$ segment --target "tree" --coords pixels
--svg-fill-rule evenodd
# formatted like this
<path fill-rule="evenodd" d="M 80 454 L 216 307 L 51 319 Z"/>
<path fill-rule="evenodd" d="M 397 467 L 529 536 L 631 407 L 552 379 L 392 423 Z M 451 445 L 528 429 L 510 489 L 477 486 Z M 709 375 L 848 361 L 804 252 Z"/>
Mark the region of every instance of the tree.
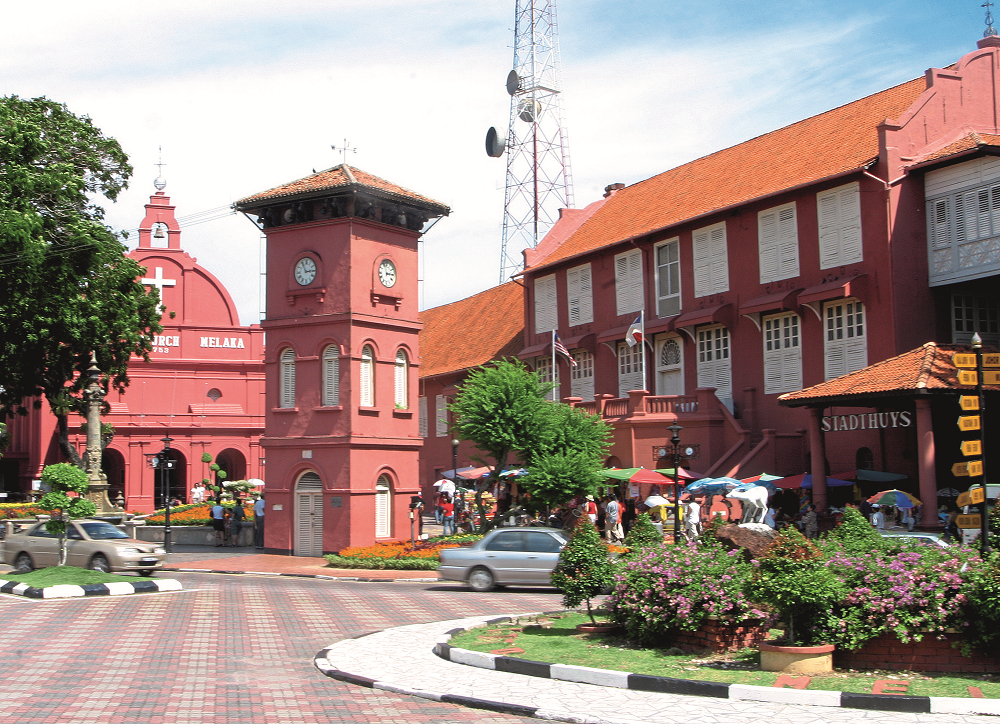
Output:
<path fill-rule="evenodd" d="M 569 541 L 560 553 L 559 560 L 551 576 L 552 584 L 563 591 L 563 605 L 569 608 L 575 608 L 585 601 L 587 606 L 587 612 L 592 624 L 596 624 L 591 607 L 591 598 L 610 588 L 614 583 L 614 568 L 608 557 L 607 547 L 593 523 L 588 519 L 581 519 L 574 528 Z"/>
<path fill-rule="evenodd" d="M 554 385 L 542 382 L 518 360 L 500 360 L 490 366 L 474 369 L 460 386 L 456 400 L 451 407 L 456 416 L 455 431 L 460 439 L 470 440 L 484 453 L 492 458 L 494 470 L 477 484 L 476 501 L 483 530 L 488 527 L 481 494 L 499 480 L 499 475 L 508 465 L 517 462 L 528 466 L 528 476 L 519 482 L 529 494 L 535 507 L 557 505 L 574 496 L 593 492 L 603 479 L 600 475 L 610 436 L 608 426 L 598 417 L 545 399 Z"/>
<path fill-rule="evenodd" d="M 58 463 L 44 467 L 40 480 L 51 489 L 41 497 L 39 507 L 52 513 L 52 517 L 46 524 L 46 531 L 59 537 L 59 566 L 66 565 L 66 547 L 65 536 L 68 523 L 71 519 L 88 517 L 96 513 L 96 505 L 91 501 L 83 497 L 89 489 L 87 474 L 78 467 L 69 463 Z M 70 497 L 69 492 L 75 493 L 77 497 Z"/>
<path fill-rule="evenodd" d="M 25 99 L 12 96 L 0 99 L 0 261 L 0 420 L 16 412 L 25 414 L 24 399 L 44 396 L 59 419 L 60 436 L 69 450 L 66 414 L 80 408 L 79 397 L 93 350 L 105 378 L 104 385 L 120 391 L 128 385 L 127 366 L 133 354 L 148 360 L 152 334 L 160 330 L 157 292 L 148 292 L 138 280 L 145 270 L 125 254 L 125 247 L 103 220 L 104 211 L 93 199 L 101 197 L 113 202 L 126 185 L 132 170 L 118 142 L 103 135 L 89 118 L 74 115 L 65 106 L 45 98 Z"/>

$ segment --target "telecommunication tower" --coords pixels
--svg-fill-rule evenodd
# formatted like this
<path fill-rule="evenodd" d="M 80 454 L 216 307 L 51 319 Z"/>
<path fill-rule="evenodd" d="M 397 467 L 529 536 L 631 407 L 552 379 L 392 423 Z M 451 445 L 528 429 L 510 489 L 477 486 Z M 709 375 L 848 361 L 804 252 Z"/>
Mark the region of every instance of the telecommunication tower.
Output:
<path fill-rule="evenodd" d="M 567 136 L 560 97 L 561 85 L 555 0 L 516 0 L 513 68 L 507 76 L 506 87 L 511 97 L 509 126 L 506 138 L 494 127 L 488 130 L 485 147 L 489 156 L 498 158 L 507 153 L 504 217 L 500 265 L 500 283 L 505 282 L 522 267 L 521 249 L 535 247 L 557 220 L 561 209 L 573 206 L 572 178 Z"/>

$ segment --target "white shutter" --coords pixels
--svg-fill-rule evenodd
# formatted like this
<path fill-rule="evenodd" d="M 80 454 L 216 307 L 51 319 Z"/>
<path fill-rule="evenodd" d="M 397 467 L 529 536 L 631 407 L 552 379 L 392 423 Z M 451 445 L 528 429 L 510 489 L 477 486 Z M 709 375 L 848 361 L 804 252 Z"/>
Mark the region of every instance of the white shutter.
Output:
<path fill-rule="evenodd" d="M 817 194 L 819 234 L 820 267 L 824 269 L 847 264 L 863 261 L 863 250 L 862 239 L 859 184 L 856 182 Z"/>
<path fill-rule="evenodd" d="M 382 474 L 376 483 L 375 500 L 375 538 L 388 537 L 391 535 L 391 492 L 388 477 Z"/>
<path fill-rule="evenodd" d="M 644 344 L 639 344 L 634 347 L 630 347 L 622 341 L 618 346 L 619 380 L 619 398 L 628 397 L 628 392 L 632 390 L 640 390 L 645 389 L 643 374 L 642 356 L 644 352 Z"/>
<path fill-rule="evenodd" d="M 951 244 L 951 232 L 949 222 L 949 210 L 948 199 L 942 199 L 934 202 L 932 211 L 933 229 L 931 236 L 932 245 L 934 249 L 947 249 Z"/>
<path fill-rule="evenodd" d="M 866 329 L 863 304 L 855 299 L 846 299 L 824 305 L 825 345 L 825 372 L 827 380 L 867 367 L 867 350 Z"/>
<path fill-rule="evenodd" d="M 732 399 L 731 360 L 729 357 L 715 361 L 714 382 L 712 386 L 716 387 L 716 396 L 719 400 L 726 401 Z"/>
<path fill-rule="evenodd" d="M 555 274 L 535 279 L 534 285 L 535 319 L 535 333 L 547 332 L 557 328 L 557 303 Z"/>
<path fill-rule="evenodd" d="M 801 348 L 799 346 L 783 351 L 782 362 L 782 391 L 796 391 L 802 389 L 802 371 Z"/>
<path fill-rule="evenodd" d="M 591 273 L 591 264 L 587 264 L 567 270 L 567 302 L 569 327 L 593 322 L 593 307 Z"/>
<path fill-rule="evenodd" d="M 571 352 L 578 365 L 571 369 L 571 396 L 581 398 L 586 401 L 594 399 L 594 377 L 593 354 L 587 350 L 578 350 Z"/>
<path fill-rule="evenodd" d="M 867 352 L 866 337 L 862 337 L 849 340 L 844 344 L 844 350 L 845 368 L 846 372 L 853 372 L 867 367 Z"/>
<path fill-rule="evenodd" d="M 335 345 L 330 345 L 324 350 L 322 366 L 323 376 L 323 387 L 322 391 L 323 399 L 323 406 L 334 406 L 339 405 L 339 348 Z"/>
<path fill-rule="evenodd" d="M 794 202 L 778 210 L 778 226 L 777 231 L 778 253 L 778 275 L 775 279 L 785 279 L 798 276 L 800 272 L 799 262 L 796 207 Z"/>
<path fill-rule="evenodd" d="M 817 195 L 819 238 L 820 268 L 824 269 L 837 266 L 839 262 L 840 252 L 838 225 L 838 200 L 836 190 L 821 193 Z"/>
<path fill-rule="evenodd" d="M 281 353 L 279 367 L 280 402 L 279 404 L 281 408 L 295 408 L 295 352 L 291 348 L 287 348 Z"/>
<path fill-rule="evenodd" d="M 764 394 L 771 394 L 783 391 L 782 387 L 783 369 L 783 356 L 780 350 L 778 351 L 772 350 L 764 354 Z"/>
<path fill-rule="evenodd" d="M 725 224 L 723 222 L 711 230 L 711 261 L 712 293 L 721 293 L 729 290 L 727 245 Z"/>
<path fill-rule="evenodd" d="M 619 316 L 640 311 L 643 305 L 642 251 L 638 250 L 633 250 L 615 256 L 616 311 Z"/>
<path fill-rule="evenodd" d="M 428 401 L 426 397 L 422 396 L 418 400 L 418 433 L 421 438 L 425 438 L 428 437 L 429 430 L 428 417 Z"/>
<path fill-rule="evenodd" d="M 374 407 L 374 354 L 373 349 L 369 346 L 365 346 L 362 351 L 362 358 L 360 364 L 359 387 L 359 405 L 365 407 Z"/>
<path fill-rule="evenodd" d="M 639 311 L 644 308 L 643 299 L 643 283 L 642 252 L 636 249 L 629 257 L 629 280 L 628 280 L 630 299 L 630 303 L 633 311 Z"/>
<path fill-rule="evenodd" d="M 840 234 L 841 264 L 857 263 L 863 260 L 860 202 L 860 191 L 857 182 L 844 187 L 838 196 L 840 219 Z"/>
<path fill-rule="evenodd" d="M 407 385 L 408 367 L 406 354 L 404 350 L 399 350 L 396 356 L 396 360 L 394 372 L 394 399 L 395 407 L 399 409 L 406 409 L 409 407 L 408 400 Z"/>
<path fill-rule="evenodd" d="M 620 315 L 628 313 L 628 290 L 626 286 L 626 281 L 628 273 L 628 262 L 625 255 L 618 255 L 614 257 L 615 275 L 616 314 Z"/>
<path fill-rule="evenodd" d="M 449 435 L 448 423 L 447 398 L 441 395 L 436 395 L 435 400 L 436 428 L 436 437 L 445 437 Z"/>
<path fill-rule="evenodd" d="M 708 228 L 693 232 L 693 262 L 694 284 L 694 297 L 708 296 L 711 292 L 711 250 Z"/>
<path fill-rule="evenodd" d="M 825 375 L 827 380 L 833 379 L 846 373 L 845 354 L 845 348 L 843 342 L 827 342 L 825 353 Z"/>
<path fill-rule="evenodd" d="M 758 214 L 758 238 L 760 283 L 764 284 L 778 279 L 779 268 L 778 247 L 778 213 L 776 209 L 767 210 Z"/>

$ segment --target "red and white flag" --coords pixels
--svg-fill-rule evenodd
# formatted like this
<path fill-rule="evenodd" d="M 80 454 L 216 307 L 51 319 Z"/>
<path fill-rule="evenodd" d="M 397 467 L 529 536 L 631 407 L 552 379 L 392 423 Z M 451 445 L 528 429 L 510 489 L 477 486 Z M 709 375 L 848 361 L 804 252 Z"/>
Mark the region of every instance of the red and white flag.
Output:
<path fill-rule="evenodd" d="M 629 346 L 632 347 L 642 342 L 644 338 L 643 319 L 643 314 L 641 311 L 639 316 L 632 324 L 626 333 L 626 341 Z"/>
<path fill-rule="evenodd" d="M 568 349 L 559 337 L 557 333 L 553 332 L 553 347 L 556 352 L 563 355 L 567 360 L 571 367 L 577 367 L 578 365 L 576 361 L 570 353 Z"/>

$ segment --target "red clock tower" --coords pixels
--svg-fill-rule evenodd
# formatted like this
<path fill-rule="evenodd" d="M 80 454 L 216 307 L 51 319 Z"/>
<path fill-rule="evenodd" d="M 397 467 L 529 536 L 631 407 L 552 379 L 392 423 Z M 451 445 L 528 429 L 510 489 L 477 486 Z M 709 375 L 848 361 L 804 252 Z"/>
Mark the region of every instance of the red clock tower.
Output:
<path fill-rule="evenodd" d="M 419 357 L 417 241 L 429 220 L 449 213 L 449 207 L 345 164 L 237 201 L 236 209 L 254 217 L 267 237 L 266 348 L 266 423 L 262 443 L 267 459 L 265 548 L 268 552 L 315 556 L 353 546 L 409 537 L 409 498 L 419 490 L 418 468 L 417 369 Z"/>

